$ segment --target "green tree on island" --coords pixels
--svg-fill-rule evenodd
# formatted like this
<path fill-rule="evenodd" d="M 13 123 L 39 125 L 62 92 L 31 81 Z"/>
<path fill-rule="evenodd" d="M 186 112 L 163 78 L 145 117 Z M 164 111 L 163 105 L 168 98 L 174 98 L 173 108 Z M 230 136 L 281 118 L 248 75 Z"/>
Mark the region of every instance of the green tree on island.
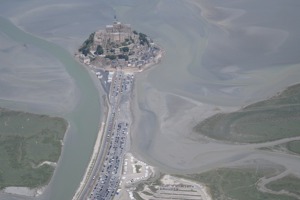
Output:
<path fill-rule="evenodd" d="M 102 55 L 104 52 L 103 47 L 100 45 L 98 45 L 96 50 L 95 54 L 100 55 Z"/>
<path fill-rule="evenodd" d="M 79 49 L 79 53 L 80 52 L 86 56 L 88 56 L 86 55 L 90 52 L 90 48 L 94 41 L 94 34 L 96 33 L 91 33 L 93 34 L 90 34 L 89 38 L 86 40 L 85 41 Z"/>
<path fill-rule="evenodd" d="M 107 58 L 111 60 L 115 60 L 116 58 L 116 56 L 114 55 L 106 55 L 105 58 Z"/>
<path fill-rule="evenodd" d="M 124 52 L 129 52 L 129 47 L 123 47 L 120 49 Z"/>
<path fill-rule="evenodd" d="M 128 56 L 126 55 L 121 54 L 117 56 L 119 57 L 117 58 L 122 59 L 126 59 L 124 60 L 128 61 Z"/>
<path fill-rule="evenodd" d="M 140 43 L 141 45 L 145 45 L 145 42 L 149 47 L 149 42 L 147 38 L 147 35 L 142 33 L 139 33 L 139 37 Z"/>

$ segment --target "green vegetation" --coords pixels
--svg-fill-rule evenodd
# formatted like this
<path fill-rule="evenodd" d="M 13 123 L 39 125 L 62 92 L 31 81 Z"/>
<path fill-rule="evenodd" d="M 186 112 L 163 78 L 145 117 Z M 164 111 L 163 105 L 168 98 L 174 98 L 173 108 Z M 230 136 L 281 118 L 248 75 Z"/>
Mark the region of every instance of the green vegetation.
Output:
<path fill-rule="evenodd" d="M 142 192 L 147 184 L 148 188 L 152 191 L 151 192 L 155 193 L 159 190 L 157 188 L 162 185 L 162 184 L 161 180 L 164 175 L 165 174 L 160 174 L 160 175 L 151 180 L 152 179 L 150 179 L 146 181 L 141 182 L 136 185 L 134 192 Z"/>
<path fill-rule="evenodd" d="M 265 176 L 275 175 L 277 169 L 269 168 L 262 169 L 248 168 L 224 168 L 222 169 L 214 170 L 201 174 L 185 175 L 184 178 L 203 183 L 210 188 L 210 192 L 212 196 L 212 199 L 225 200 L 233 199 L 244 200 L 272 200 L 276 199 L 285 200 L 292 200 L 297 199 L 292 197 L 283 195 L 276 195 L 262 192 L 258 190 L 256 186 L 256 182 L 261 178 Z"/>
<path fill-rule="evenodd" d="M 121 43 L 122 46 L 126 46 L 129 45 L 135 41 L 130 37 L 130 39 L 128 38 L 126 38 L 124 42 Z"/>
<path fill-rule="evenodd" d="M 115 48 L 121 47 L 120 46 L 120 44 L 112 41 L 111 42 L 109 38 L 108 43 L 107 47 L 110 49 Z"/>
<path fill-rule="evenodd" d="M 121 51 L 125 52 L 129 52 L 129 47 L 123 47 L 122 46 Z"/>
<path fill-rule="evenodd" d="M 268 107 L 281 106 L 296 105 L 300 103 L 300 84 L 296 84 L 287 88 L 287 89 L 275 96 L 267 100 L 261 101 L 250 105 L 246 107 L 246 109 L 255 108 L 253 109 L 257 108 Z"/>
<path fill-rule="evenodd" d="M 130 36 L 130 39 L 131 43 L 134 43 L 134 39 Z"/>
<path fill-rule="evenodd" d="M 128 61 L 128 55 L 126 55 L 120 54 L 119 56 L 118 54 L 118 59 L 126 59 L 124 60 Z"/>
<path fill-rule="evenodd" d="M 91 33 L 93 34 L 90 34 L 89 38 L 86 40 L 85 41 L 79 49 L 79 53 L 80 52 L 86 56 L 87 56 L 87 55 L 90 51 L 90 47 L 91 47 L 94 41 L 94 34 L 96 33 Z"/>
<path fill-rule="evenodd" d="M 142 193 L 149 196 L 152 196 L 153 194 L 149 192 L 145 191 L 142 192 Z"/>
<path fill-rule="evenodd" d="M 106 55 L 105 58 L 107 58 L 111 60 L 115 60 L 116 59 L 116 55 Z"/>
<path fill-rule="evenodd" d="M 147 38 L 147 35 L 142 33 L 139 33 L 139 37 L 140 43 L 141 45 L 145 45 L 145 42 L 149 47 L 149 42 Z"/>
<path fill-rule="evenodd" d="M 297 154 L 299 154 L 300 156 L 300 140 L 294 140 L 296 141 L 291 141 L 289 142 L 276 145 L 272 146 L 258 148 L 261 150 L 270 151 L 278 151 L 283 153 L 287 153 L 291 152 Z"/>
<path fill-rule="evenodd" d="M 140 183 L 137 185 L 136 184 L 135 191 L 143 191 L 145 187 L 145 185 Z"/>
<path fill-rule="evenodd" d="M 103 47 L 100 45 L 98 45 L 96 50 L 95 53 L 95 54 L 99 55 L 102 55 L 104 52 Z"/>
<path fill-rule="evenodd" d="M 145 200 L 142 198 L 141 197 L 138 193 L 134 192 L 133 193 L 133 197 L 137 200 Z"/>
<path fill-rule="evenodd" d="M 218 114 L 211 117 L 198 124 L 195 128 L 196 131 L 207 136 L 217 139 L 245 143 L 249 143 L 262 142 L 290 137 L 299 136 L 300 132 L 300 85 L 298 84 L 289 88 L 280 94 L 268 100 L 263 101 L 250 105 L 239 111 L 227 114 Z"/>
<path fill-rule="evenodd" d="M 292 141 L 287 143 L 286 146 L 288 150 L 295 153 L 300 154 L 300 140 L 296 140 L 298 141 Z"/>
<path fill-rule="evenodd" d="M 297 195 L 300 195 L 300 179 L 294 176 L 290 175 L 277 180 L 273 181 L 266 185 L 266 187 L 270 189 L 275 191 L 279 191 L 284 190 Z"/>
<path fill-rule="evenodd" d="M 46 164 L 39 166 L 43 161 L 57 162 L 61 153 L 62 144 L 61 143 L 67 128 L 67 123 L 64 119 L 55 117 L 50 117 L 43 115 L 39 115 L 21 112 L 12 111 L 1 109 L 0 112 L 0 158 L 1 162 L 0 167 L 0 189 L 10 186 L 28 187 L 32 188 L 44 185 L 49 181 L 53 173 L 54 169 L 53 167 Z"/>
<path fill-rule="evenodd" d="M 141 173 L 141 170 L 142 166 L 140 165 L 135 165 L 136 171 L 137 173 Z"/>

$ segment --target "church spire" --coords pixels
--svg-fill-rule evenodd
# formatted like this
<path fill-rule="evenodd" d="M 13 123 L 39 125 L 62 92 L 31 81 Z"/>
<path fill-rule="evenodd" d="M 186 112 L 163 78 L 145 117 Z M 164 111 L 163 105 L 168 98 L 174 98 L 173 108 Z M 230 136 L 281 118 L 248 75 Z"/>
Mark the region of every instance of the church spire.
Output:
<path fill-rule="evenodd" d="M 114 16 L 114 23 L 117 23 L 118 22 L 116 14 Z"/>

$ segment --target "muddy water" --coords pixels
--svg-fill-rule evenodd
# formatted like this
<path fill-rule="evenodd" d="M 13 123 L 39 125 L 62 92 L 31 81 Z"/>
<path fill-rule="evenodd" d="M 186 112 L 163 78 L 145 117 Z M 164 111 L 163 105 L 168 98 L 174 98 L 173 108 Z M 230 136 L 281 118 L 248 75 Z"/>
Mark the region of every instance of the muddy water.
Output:
<path fill-rule="evenodd" d="M 287 86 L 299 82 L 300 69 L 298 53 L 300 49 L 294 45 L 300 40 L 299 36 L 300 28 L 296 23 L 286 23 L 287 21 L 294 22 L 299 15 L 295 7 L 298 1 L 291 1 L 284 5 L 279 1 L 272 2 L 271 9 L 267 6 L 271 1 L 262 2 L 257 1 L 206 1 L 165 1 L 152 1 L 149 12 L 141 6 L 136 8 L 127 8 L 126 16 L 144 30 L 155 36 L 157 41 L 165 48 L 166 54 L 161 64 L 155 68 L 139 76 L 136 83 L 135 108 L 135 127 L 132 138 L 132 149 L 137 155 L 166 172 L 179 173 L 199 172 L 227 165 L 241 163 L 249 159 L 268 159 L 266 153 L 255 150 L 256 145 L 234 145 L 211 140 L 204 137 L 195 137 L 192 128 L 196 123 L 216 113 L 236 110 L 248 104 L 270 97 Z M 298 173 L 299 160 L 285 155 L 277 154 L 269 158 L 271 162 L 280 163 L 280 158 L 288 163 L 285 167 L 290 168 L 293 172 Z M 133 18 L 135 12 L 144 14 L 141 20 Z"/>
<path fill-rule="evenodd" d="M 235 1 L 209 0 L 195 1 L 173 0 L 125 0 L 121 2 L 116 0 L 109 1 L 57 0 L 39 2 L 30 0 L 25 2 L 13 1 L 1 1 L 0 11 L 3 16 L 12 20 L 14 24 L 31 33 L 58 45 L 72 53 L 75 48 L 93 31 L 109 23 L 113 18 L 114 12 L 123 21 L 130 24 L 137 30 L 148 34 L 164 48 L 166 53 L 161 64 L 154 68 L 139 75 L 135 83 L 134 109 L 134 125 L 132 134 L 131 151 L 138 157 L 168 172 L 182 173 L 187 172 L 199 172 L 230 164 L 242 162 L 248 159 L 268 159 L 276 163 L 289 163 L 295 172 L 300 162 L 293 157 L 277 154 L 268 154 L 255 150 L 256 145 L 232 145 L 193 136 L 192 127 L 201 120 L 218 112 L 226 112 L 235 110 L 245 105 L 271 96 L 280 90 L 299 81 L 300 70 L 299 61 L 299 27 L 296 22 L 299 17 L 297 0 L 280 1 L 269 0 L 262 2 L 258 0 Z M 42 198 L 47 199 L 70 199 L 83 173 L 92 149 L 92 142 L 96 135 L 96 126 L 99 116 L 95 91 L 85 71 L 72 61 L 70 56 L 60 50 L 56 53 L 58 47 L 46 47 L 38 42 L 36 46 L 48 55 L 45 59 L 58 67 L 54 74 L 64 74 L 60 79 L 65 87 L 60 90 L 72 92 L 68 106 L 59 108 L 59 101 L 55 104 L 48 103 L 46 108 L 52 106 L 52 114 L 59 113 L 71 120 L 73 127 L 66 141 L 61 167 L 53 179 L 53 182 Z M 17 101 L 17 94 L 1 95 L 5 106 L 43 111 L 43 104 L 48 98 L 32 98 L 28 96 L 26 101 Z M 9 45 L 13 43 L 9 37 L 1 35 Z M 24 40 L 12 39 L 17 41 L 22 47 Z M 29 45 L 30 51 L 38 51 Z M 58 70 L 67 68 L 67 73 Z M 7 75 L 4 82 L 11 78 Z M 78 95 L 81 103 L 76 102 Z M 81 134 L 95 133 L 89 136 Z M 82 115 L 81 111 L 85 111 L 86 115 Z"/>
<path fill-rule="evenodd" d="M 14 53 L 13 56 L 17 57 L 17 63 L 12 59 L 2 59 L 1 68 L 4 72 L 1 77 L 2 83 L 2 90 L 7 93 L 2 94 L 1 107 L 53 115 L 58 115 L 67 119 L 71 125 L 66 135 L 62 154 L 53 178 L 50 183 L 41 199 L 71 199 L 80 181 L 89 160 L 97 134 L 101 115 L 100 101 L 99 92 L 87 71 L 79 64 L 74 59 L 67 51 L 57 45 L 38 38 L 24 32 L 16 27 L 10 22 L 4 18 L 0 18 L 1 33 L 5 36 L 7 42 L 7 36 L 12 40 L 14 45 L 3 49 L 1 53 L 4 58 Z M 0 194 L 0 199 L 17 199 L 22 197 L 5 196 Z M 34 50 L 37 54 L 29 54 Z M 51 59 L 50 66 L 46 62 Z M 8 63 L 3 63 L 3 60 L 7 60 Z M 22 65 L 18 64 L 22 61 Z"/>

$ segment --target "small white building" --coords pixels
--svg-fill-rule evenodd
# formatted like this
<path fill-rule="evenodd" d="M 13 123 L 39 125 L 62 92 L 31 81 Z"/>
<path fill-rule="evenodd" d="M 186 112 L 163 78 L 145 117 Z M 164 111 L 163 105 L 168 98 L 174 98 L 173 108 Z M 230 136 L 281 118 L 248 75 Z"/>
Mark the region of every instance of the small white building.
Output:
<path fill-rule="evenodd" d="M 114 72 L 109 72 L 108 77 L 108 81 L 106 82 L 110 83 L 112 80 Z"/>

